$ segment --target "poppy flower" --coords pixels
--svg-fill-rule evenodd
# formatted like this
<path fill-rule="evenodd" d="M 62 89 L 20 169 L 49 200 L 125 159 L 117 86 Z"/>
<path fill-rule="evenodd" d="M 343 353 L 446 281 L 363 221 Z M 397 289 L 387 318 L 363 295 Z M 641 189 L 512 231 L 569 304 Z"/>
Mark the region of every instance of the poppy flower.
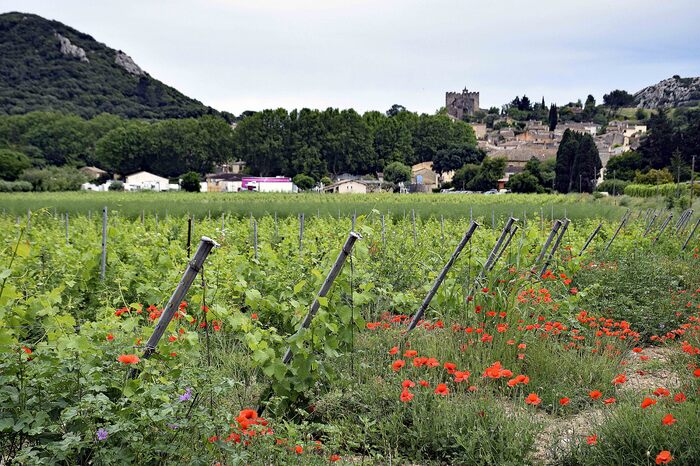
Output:
<path fill-rule="evenodd" d="M 170 336 L 169 338 L 169 342 L 173 342 L 177 340 L 177 337 L 175 336 Z"/>
<path fill-rule="evenodd" d="M 559 402 L 561 406 L 565 406 L 569 404 L 570 402 L 570 398 L 566 397 L 562 397 L 559 401 Z"/>
<path fill-rule="evenodd" d="M 119 362 L 123 363 L 124 364 L 136 364 L 140 362 L 140 358 L 137 356 L 133 354 L 123 354 L 125 355 L 121 355 L 117 358 Z"/>
<path fill-rule="evenodd" d="M 525 403 L 528 404 L 535 406 L 539 405 L 542 401 L 540 397 L 535 393 L 530 393 L 525 399 Z"/>
<path fill-rule="evenodd" d="M 302 454 L 303 452 L 303 447 L 300 445 L 296 445 L 294 448 L 295 453 L 298 454 Z"/>
<path fill-rule="evenodd" d="M 336 462 L 342 459 L 341 458 L 339 455 L 335 454 L 334 454 L 330 456 L 329 461 L 332 462 Z"/>
<path fill-rule="evenodd" d="M 695 369 L 693 373 L 694 377 L 700 378 L 700 368 L 696 369 Z"/>
<path fill-rule="evenodd" d="M 398 347 L 394 346 L 388 352 L 389 355 L 394 355 L 398 353 Z"/>
<path fill-rule="evenodd" d="M 641 404 L 641 407 L 644 409 L 657 403 L 657 401 L 653 399 L 646 397 Z"/>
<path fill-rule="evenodd" d="M 678 403 L 682 403 L 686 401 L 687 399 L 684 393 L 680 392 L 674 396 L 674 401 Z"/>
<path fill-rule="evenodd" d="M 678 421 L 677 420 L 673 415 L 669 413 L 662 419 L 662 424 L 665 425 L 671 425 Z"/>
<path fill-rule="evenodd" d="M 421 386 L 425 387 L 429 387 L 429 383 L 428 382 L 424 380 L 420 380 L 419 383 Z"/>
<path fill-rule="evenodd" d="M 257 313 L 253 313 L 252 315 L 251 313 L 251 319 L 256 320 L 258 319 L 258 317 Z"/>
<path fill-rule="evenodd" d="M 588 435 L 586 440 L 588 445 L 596 445 L 597 443 L 597 435 L 594 434 L 594 435 L 589 436 Z"/>
<path fill-rule="evenodd" d="M 612 383 L 615 385 L 621 384 L 626 382 L 627 380 L 626 375 L 624 374 L 619 374 L 614 378 Z"/>
<path fill-rule="evenodd" d="M 649 360 L 649 356 L 643 355 L 642 355 L 638 358 L 642 361 L 646 361 Z"/>
<path fill-rule="evenodd" d="M 31 349 L 25 346 L 22 346 L 22 351 L 23 351 L 27 354 L 31 354 L 33 353 Z"/>
<path fill-rule="evenodd" d="M 440 395 L 445 396 L 449 394 L 449 390 L 446 385 L 447 384 L 442 383 L 437 385 L 436 389 L 434 391 L 435 394 L 439 394 Z"/>
<path fill-rule="evenodd" d="M 415 387 L 415 383 L 408 379 L 407 379 L 402 382 L 402 387 L 405 388 L 410 388 Z"/>
<path fill-rule="evenodd" d="M 447 370 L 449 374 L 453 374 L 456 370 L 456 364 L 449 362 L 445 362 L 443 367 Z"/>
<path fill-rule="evenodd" d="M 658 397 L 663 396 L 670 396 L 670 391 L 662 387 L 658 387 L 653 393 L 654 395 Z"/>
<path fill-rule="evenodd" d="M 640 353 L 644 350 L 643 349 L 639 347 L 636 347 L 631 350 L 635 353 Z"/>
<path fill-rule="evenodd" d="M 405 402 L 403 403 L 409 402 L 413 399 L 414 395 L 415 394 L 410 393 L 408 389 L 404 388 L 401 393 L 400 397 L 400 401 Z"/>
<path fill-rule="evenodd" d="M 616 398 L 612 397 L 608 398 L 603 401 L 606 405 L 615 403 L 617 401 Z"/>
<path fill-rule="evenodd" d="M 466 382 L 470 376 L 471 375 L 469 371 L 455 371 L 454 373 L 455 377 L 454 382 Z"/>
<path fill-rule="evenodd" d="M 108 333 L 106 337 L 107 341 L 113 341 L 114 337 L 111 333 Z"/>
<path fill-rule="evenodd" d="M 392 369 L 397 372 L 402 368 L 405 366 L 405 361 L 400 359 L 395 361 L 392 364 Z"/>
<path fill-rule="evenodd" d="M 660 452 L 657 456 L 655 461 L 657 465 L 667 464 L 671 462 L 673 458 L 673 457 L 670 452 L 670 451 L 665 450 Z"/>
<path fill-rule="evenodd" d="M 405 357 L 410 358 L 417 356 L 418 352 L 416 350 L 408 349 L 410 350 L 406 350 L 404 354 Z"/>
<path fill-rule="evenodd" d="M 602 393 L 601 392 L 597 390 L 594 390 L 589 393 L 590 398 L 595 400 L 599 399 L 602 395 Z"/>

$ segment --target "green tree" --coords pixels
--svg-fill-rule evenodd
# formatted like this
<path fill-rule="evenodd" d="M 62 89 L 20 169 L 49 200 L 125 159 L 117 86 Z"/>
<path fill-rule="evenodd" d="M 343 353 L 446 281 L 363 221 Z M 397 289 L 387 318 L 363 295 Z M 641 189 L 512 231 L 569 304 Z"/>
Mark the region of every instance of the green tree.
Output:
<path fill-rule="evenodd" d="M 603 98 L 604 105 L 608 106 L 614 109 L 617 109 L 623 107 L 628 107 L 632 105 L 634 101 L 634 96 L 623 90 L 615 90 L 607 94 L 604 95 Z"/>
<path fill-rule="evenodd" d="M 511 176 L 506 186 L 515 193 L 539 193 L 544 192 L 544 188 L 540 183 L 537 177 L 528 172 L 523 172 Z"/>
<path fill-rule="evenodd" d="M 247 117 L 238 124 L 234 132 L 233 143 L 237 156 L 244 160 L 252 173 L 264 176 L 272 176 L 286 172 L 287 158 L 284 154 L 289 140 L 289 116 L 286 110 L 282 109 L 275 110 L 264 110 Z"/>
<path fill-rule="evenodd" d="M 642 170 L 645 165 L 641 155 L 635 151 L 628 151 L 624 153 L 610 158 L 605 169 L 605 179 L 610 180 L 614 179 L 628 181 L 633 181 L 637 172 Z"/>
<path fill-rule="evenodd" d="M 184 191 L 189 192 L 200 192 L 201 185 L 200 184 L 200 174 L 194 171 L 190 171 L 181 177 L 181 187 Z"/>
<path fill-rule="evenodd" d="M 557 108 L 555 104 L 552 104 L 549 111 L 548 122 L 549 120 L 549 128 L 550 132 L 555 130 L 558 123 L 558 112 Z"/>
<path fill-rule="evenodd" d="M 569 191 L 587 192 L 591 193 L 594 191 L 602 164 L 594 139 L 591 135 L 586 133 L 581 137 L 577 152 L 572 169 L 572 177 L 569 187 Z"/>
<path fill-rule="evenodd" d="M 485 157 L 485 152 L 481 149 L 472 145 L 467 144 L 463 145 L 455 145 L 438 151 L 433 161 L 433 170 L 438 173 L 443 173 L 458 169 L 467 163 L 480 164 Z"/>
<path fill-rule="evenodd" d="M 24 171 L 19 178 L 32 184 L 34 191 L 75 191 L 80 189 L 81 184 L 87 182 L 88 178 L 79 170 L 72 167 L 61 167 L 51 166 L 44 169 L 31 168 Z"/>
<path fill-rule="evenodd" d="M 378 122 L 379 123 L 375 130 L 373 144 L 378 166 L 382 168 L 392 162 L 410 163 L 413 159 L 413 151 L 411 134 L 407 127 L 398 118 L 385 118 Z"/>
<path fill-rule="evenodd" d="M 311 189 L 316 184 L 313 178 L 304 174 L 300 173 L 293 177 L 293 183 L 300 189 L 305 191 Z"/>
<path fill-rule="evenodd" d="M 563 135 L 557 151 L 555 173 L 555 189 L 561 193 L 569 193 L 574 175 L 574 166 L 577 155 L 581 135 L 567 128 Z"/>
<path fill-rule="evenodd" d="M 666 168 L 661 169 L 651 169 L 645 173 L 637 173 L 635 177 L 634 182 L 638 184 L 642 184 L 657 185 L 662 184 L 673 183 L 674 179 L 672 173 Z"/>
<path fill-rule="evenodd" d="M 407 183 L 410 182 L 412 173 L 411 168 L 399 162 L 392 162 L 384 168 L 383 175 L 385 180 L 389 182 L 397 184 L 401 182 Z"/>
<path fill-rule="evenodd" d="M 467 190 L 484 191 L 497 188 L 498 184 L 498 180 L 505 176 L 505 169 L 508 161 L 502 157 L 488 157 L 483 160 L 479 171 L 473 179 L 467 184 Z"/>
<path fill-rule="evenodd" d="M 144 169 L 147 159 L 151 153 L 150 148 L 150 125 L 143 122 L 133 121 L 124 126 L 118 127 L 110 131 L 97 141 L 95 149 L 95 157 L 99 165 L 105 169 L 115 173 L 130 174 Z"/>
<path fill-rule="evenodd" d="M 457 189 L 462 191 L 467 190 L 469 184 L 479 173 L 481 169 L 481 166 L 477 164 L 465 164 L 464 166 L 455 171 L 452 181 L 453 186 Z"/>
<path fill-rule="evenodd" d="M 648 133 L 642 140 L 638 150 L 645 160 L 647 160 L 652 168 L 659 169 L 670 165 L 672 153 L 680 145 L 672 123 L 665 109 L 659 109 L 656 114 L 652 114 L 648 123 Z"/>
<path fill-rule="evenodd" d="M 31 162 L 23 153 L 9 149 L 0 149 L 0 179 L 5 180 L 12 181 L 16 180 L 23 170 L 31 167 Z"/>

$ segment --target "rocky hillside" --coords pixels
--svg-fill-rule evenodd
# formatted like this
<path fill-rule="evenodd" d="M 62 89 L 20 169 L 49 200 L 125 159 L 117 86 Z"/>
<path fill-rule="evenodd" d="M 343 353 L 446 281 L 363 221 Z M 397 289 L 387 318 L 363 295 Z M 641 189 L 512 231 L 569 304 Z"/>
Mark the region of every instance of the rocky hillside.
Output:
<path fill-rule="evenodd" d="M 56 21 L 48 20 L 36 15 L 23 13 L 0 14 L 0 114 L 21 114 L 36 110 L 61 111 L 89 117 L 105 112 L 132 118 L 171 118 L 192 117 L 219 113 L 155 79 L 142 69 L 124 52 L 110 48 L 87 35 Z"/>
<path fill-rule="evenodd" d="M 700 105 L 700 77 L 688 78 L 682 78 L 678 76 L 674 76 L 642 90 L 634 94 L 636 107 L 648 109 L 681 107 Z"/>

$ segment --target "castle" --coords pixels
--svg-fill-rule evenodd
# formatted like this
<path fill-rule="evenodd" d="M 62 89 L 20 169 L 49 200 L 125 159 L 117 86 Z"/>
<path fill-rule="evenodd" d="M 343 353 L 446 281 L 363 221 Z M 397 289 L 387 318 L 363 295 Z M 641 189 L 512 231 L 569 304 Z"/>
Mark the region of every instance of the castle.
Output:
<path fill-rule="evenodd" d="M 461 93 L 457 92 L 446 92 L 446 106 L 448 114 L 461 121 L 465 115 L 472 115 L 479 110 L 479 92 L 469 92 L 465 87 Z"/>

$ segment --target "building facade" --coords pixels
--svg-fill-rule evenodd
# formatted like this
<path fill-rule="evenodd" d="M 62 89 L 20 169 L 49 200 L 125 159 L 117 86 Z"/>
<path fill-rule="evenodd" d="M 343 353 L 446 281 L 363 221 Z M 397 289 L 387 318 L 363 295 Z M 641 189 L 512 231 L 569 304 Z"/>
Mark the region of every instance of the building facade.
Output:
<path fill-rule="evenodd" d="M 446 102 L 445 104 L 448 114 L 462 121 L 465 115 L 472 115 L 479 110 L 479 92 L 469 92 L 465 87 L 462 92 L 446 92 Z"/>

